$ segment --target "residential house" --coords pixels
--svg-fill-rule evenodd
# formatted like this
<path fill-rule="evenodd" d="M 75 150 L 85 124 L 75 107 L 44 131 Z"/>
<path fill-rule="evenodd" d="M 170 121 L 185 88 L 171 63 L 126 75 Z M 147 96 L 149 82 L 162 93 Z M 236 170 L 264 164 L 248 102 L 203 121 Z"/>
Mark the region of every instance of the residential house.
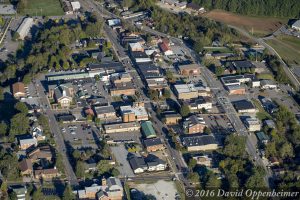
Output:
<path fill-rule="evenodd" d="M 141 124 L 141 126 L 142 132 L 145 138 L 147 138 L 147 139 L 156 137 L 156 133 L 153 127 L 153 125 L 151 121 L 143 121 Z"/>
<path fill-rule="evenodd" d="M 218 145 L 214 137 L 215 136 L 209 135 L 187 135 L 180 138 L 182 139 L 182 143 L 187 149 L 187 151 L 207 151 L 216 150 L 218 147 Z"/>
<path fill-rule="evenodd" d="M 196 115 L 192 115 L 184 120 L 183 125 L 185 132 L 186 133 L 188 134 L 203 133 L 204 129 L 206 126 L 206 124 L 203 118 L 199 117 Z"/>
<path fill-rule="evenodd" d="M 49 169 L 40 169 L 34 170 L 34 175 L 35 179 L 42 179 L 40 178 L 48 180 L 59 176 L 59 173 L 57 169 L 55 168 L 51 168 Z"/>
<path fill-rule="evenodd" d="M 46 145 L 47 146 L 43 146 L 37 147 L 28 152 L 27 155 L 28 159 L 29 159 L 33 162 L 35 162 L 42 159 L 44 160 L 51 161 L 53 156 L 50 146 Z"/>
<path fill-rule="evenodd" d="M 159 47 L 161 51 L 162 51 L 165 56 L 169 56 L 174 54 L 174 53 L 169 46 L 169 42 L 166 41 L 168 40 L 163 40 L 162 42 L 158 44 Z"/>
<path fill-rule="evenodd" d="M 30 135 L 30 137 L 24 138 L 19 139 L 19 147 L 21 150 L 25 150 L 29 148 L 29 147 L 36 146 L 37 146 L 37 140 L 36 138 L 32 138 Z"/>
<path fill-rule="evenodd" d="M 210 168 L 211 166 L 212 168 L 212 157 L 209 155 L 196 155 L 191 158 L 195 159 L 198 165 L 203 165 Z"/>
<path fill-rule="evenodd" d="M 166 162 L 162 160 L 156 156 L 152 154 L 148 154 L 146 158 L 145 156 L 145 161 L 148 167 L 147 171 L 151 172 L 154 171 L 162 171 L 166 169 L 167 167 L 167 166 Z"/>
<path fill-rule="evenodd" d="M 109 119 L 115 119 L 117 118 L 115 109 L 114 108 L 112 105 L 107 105 L 109 106 L 94 106 L 94 111 L 96 114 L 97 118 L 106 120 Z"/>
<path fill-rule="evenodd" d="M 23 160 L 19 162 L 19 168 L 21 172 L 21 175 L 24 176 L 28 176 L 32 175 L 33 171 L 32 163 L 30 159 L 23 159 Z"/>
<path fill-rule="evenodd" d="M 163 120 L 166 125 L 178 124 L 179 122 L 182 118 L 180 114 L 172 111 L 165 111 L 167 112 L 163 112 L 162 115 Z"/>
<path fill-rule="evenodd" d="M 138 43 L 129 43 L 129 48 L 131 52 L 144 52 L 144 48 L 142 47 L 141 43 L 137 42 Z"/>
<path fill-rule="evenodd" d="M 183 101 L 183 104 L 189 106 L 190 110 L 194 112 L 197 111 L 201 111 L 203 109 L 207 110 L 205 111 L 210 111 L 212 108 L 212 98 L 207 96 L 200 96 L 197 98 L 190 99 Z"/>
<path fill-rule="evenodd" d="M 300 31 L 300 19 L 296 21 L 292 24 L 292 28 L 298 31 Z"/>
<path fill-rule="evenodd" d="M 201 74 L 200 66 L 197 64 L 183 64 L 185 65 L 180 65 L 178 66 L 179 70 L 179 72 L 181 75 L 188 76 L 197 76 Z"/>
<path fill-rule="evenodd" d="M 144 145 L 146 149 L 148 152 L 152 152 L 165 149 L 165 148 L 160 138 L 149 138 L 151 139 L 147 139 L 143 140 Z"/>
<path fill-rule="evenodd" d="M 265 120 L 264 123 L 268 128 L 272 129 L 276 129 L 276 125 L 274 121 L 272 120 Z"/>
<path fill-rule="evenodd" d="M 245 124 L 247 128 L 250 132 L 260 131 L 261 127 L 261 123 L 260 122 L 257 118 L 253 117 L 249 117 L 251 118 L 246 118 L 245 120 Z"/>
<path fill-rule="evenodd" d="M 140 130 L 140 126 L 139 123 L 135 122 L 125 122 L 127 123 L 122 123 L 106 124 L 104 125 L 104 129 L 106 134 L 115 133 L 122 133 L 127 132 L 138 131 Z"/>
<path fill-rule="evenodd" d="M 143 157 L 139 157 L 134 154 L 128 154 L 128 157 L 127 158 L 132 169 L 135 174 L 137 174 L 145 172 L 148 168 L 148 167 Z"/>
<path fill-rule="evenodd" d="M 232 102 L 233 104 L 233 105 L 238 113 L 256 113 L 257 111 L 257 110 L 254 105 L 250 101 L 246 100 L 241 100 Z"/>
<path fill-rule="evenodd" d="M 25 85 L 21 82 L 16 82 L 18 83 L 14 83 L 12 86 L 12 93 L 14 97 L 18 99 L 26 96 L 25 89 Z"/>
<path fill-rule="evenodd" d="M 270 137 L 263 132 L 258 132 L 257 131 L 256 136 L 258 140 L 261 144 L 266 144 L 270 141 Z"/>

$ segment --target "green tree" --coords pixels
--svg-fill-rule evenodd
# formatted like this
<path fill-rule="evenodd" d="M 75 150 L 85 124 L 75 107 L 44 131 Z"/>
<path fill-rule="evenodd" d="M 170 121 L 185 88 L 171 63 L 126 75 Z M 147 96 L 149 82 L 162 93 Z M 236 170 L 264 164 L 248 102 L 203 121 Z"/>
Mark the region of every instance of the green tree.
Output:
<path fill-rule="evenodd" d="M 42 188 L 40 188 L 42 187 L 38 188 L 33 192 L 32 199 L 35 200 L 41 200 L 43 197 L 44 196 L 42 192 Z"/>
<path fill-rule="evenodd" d="M 18 102 L 16 103 L 14 108 L 20 112 L 26 115 L 28 112 L 28 108 L 26 104 L 22 102 Z"/>
<path fill-rule="evenodd" d="M 17 199 L 17 194 L 13 191 L 9 193 L 9 200 L 17 200 L 18 198 Z"/>
<path fill-rule="evenodd" d="M 205 127 L 203 132 L 206 134 L 211 134 L 212 133 L 210 128 L 206 126 L 207 127 Z"/>
<path fill-rule="evenodd" d="M 217 77 L 218 75 L 218 77 L 223 75 L 223 74 L 225 70 L 222 66 L 215 66 L 215 73 Z"/>
<path fill-rule="evenodd" d="M 171 97 L 171 93 L 170 90 L 165 88 L 164 90 L 163 88 L 163 96 L 166 98 L 170 98 Z"/>
<path fill-rule="evenodd" d="M 2 137 L 6 135 L 8 127 L 6 123 L 3 121 L 0 123 L 0 137 Z"/>
<path fill-rule="evenodd" d="M 183 117 L 187 117 L 190 113 L 190 109 L 188 105 L 182 105 L 180 109 L 180 113 L 182 116 Z"/>
<path fill-rule="evenodd" d="M 81 154 L 79 150 L 75 149 L 72 154 L 72 155 L 75 160 L 79 160 L 81 158 Z"/>
<path fill-rule="evenodd" d="M 75 172 L 76 176 L 80 178 L 83 178 L 85 174 L 84 175 L 85 170 L 85 166 L 83 161 L 79 160 L 76 162 L 76 167 Z"/>
<path fill-rule="evenodd" d="M 168 82 L 173 83 L 176 81 L 176 80 L 173 74 L 170 70 L 166 70 L 166 77 L 168 81 Z"/>
<path fill-rule="evenodd" d="M 29 118 L 25 115 L 27 114 L 21 113 L 16 113 L 18 114 L 14 115 L 10 121 L 10 129 L 9 133 L 10 137 L 11 138 L 13 139 L 15 135 L 25 134 L 29 128 Z"/>
<path fill-rule="evenodd" d="M 72 200 L 76 199 L 74 194 L 73 193 L 70 185 L 66 185 L 66 186 L 63 193 L 62 200 Z"/>
<path fill-rule="evenodd" d="M 188 162 L 188 166 L 190 169 L 194 169 L 197 164 L 197 161 L 195 159 L 191 158 L 190 158 Z"/>
<path fill-rule="evenodd" d="M 111 171 L 111 175 L 114 177 L 118 177 L 120 174 L 119 170 L 117 168 L 113 168 Z"/>
<path fill-rule="evenodd" d="M 214 188 L 220 188 L 221 186 L 221 180 L 219 180 L 217 176 L 214 174 L 213 174 L 209 175 L 209 176 L 205 186 L 209 188 L 211 187 Z"/>
<path fill-rule="evenodd" d="M 100 175 L 102 175 L 106 173 L 109 173 L 110 171 L 113 167 L 109 162 L 108 160 L 100 160 L 97 165 L 97 168 Z"/>
<path fill-rule="evenodd" d="M 192 172 L 188 173 L 188 177 L 187 175 L 188 180 L 189 180 L 194 183 L 198 183 L 200 181 L 200 177 L 198 173 L 194 172 Z"/>
<path fill-rule="evenodd" d="M 279 153 L 282 158 L 293 157 L 294 155 L 293 148 L 291 144 L 287 142 L 286 142 L 280 146 L 282 147 L 280 148 L 279 149 Z"/>
<path fill-rule="evenodd" d="M 2 87 L 0 85 L 0 101 L 3 101 L 4 99 L 4 91 Z"/>

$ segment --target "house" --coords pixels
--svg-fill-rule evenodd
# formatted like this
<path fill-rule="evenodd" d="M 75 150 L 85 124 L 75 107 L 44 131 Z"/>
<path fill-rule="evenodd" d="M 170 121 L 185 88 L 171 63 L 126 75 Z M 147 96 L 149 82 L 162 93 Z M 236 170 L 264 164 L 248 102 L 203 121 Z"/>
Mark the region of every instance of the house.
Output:
<path fill-rule="evenodd" d="M 43 134 L 43 130 L 41 126 L 36 126 L 32 128 L 32 133 L 31 131 L 32 136 L 36 138 L 38 141 L 42 141 L 46 139 L 46 138 Z"/>
<path fill-rule="evenodd" d="M 270 166 L 276 166 L 280 165 L 279 159 L 276 157 L 271 157 L 269 158 Z"/>
<path fill-rule="evenodd" d="M 67 16 L 68 15 L 73 14 L 73 8 L 70 1 L 62 1 L 62 4 L 63 10 Z"/>
<path fill-rule="evenodd" d="M 131 52 L 144 52 L 144 48 L 142 47 L 141 43 L 137 42 L 138 43 L 129 43 L 129 48 Z"/>
<path fill-rule="evenodd" d="M 149 138 L 151 139 L 147 139 L 143 140 L 144 145 L 146 149 L 148 152 L 152 152 L 165 149 L 164 145 L 162 143 L 160 138 Z"/>
<path fill-rule="evenodd" d="M 272 129 L 276 129 L 276 125 L 274 121 L 272 120 L 265 120 L 264 123 L 268 128 Z"/>
<path fill-rule="evenodd" d="M 193 151 L 207 151 L 216 150 L 218 147 L 218 145 L 213 135 L 199 135 L 195 134 L 197 135 L 188 135 L 184 136 L 181 138 L 182 142 L 182 145 L 186 147 L 188 152 Z"/>
<path fill-rule="evenodd" d="M 300 31 L 300 19 L 296 21 L 292 24 L 292 28 L 298 31 Z"/>
<path fill-rule="evenodd" d="M 256 113 L 257 111 L 257 110 L 254 105 L 253 105 L 251 101 L 245 100 L 238 100 L 240 101 L 236 101 L 232 102 L 233 105 L 238 113 Z"/>
<path fill-rule="evenodd" d="M 256 135 L 257 138 L 261 144 L 266 144 L 270 141 L 270 137 L 263 132 L 257 132 Z"/>
<path fill-rule="evenodd" d="M 277 88 L 277 84 L 272 80 L 261 80 L 261 88 L 264 89 L 276 89 Z"/>
<path fill-rule="evenodd" d="M 147 138 L 147 139 L 156 137 L 156 133 L 153 127 L 153 125 L 151 121 L 143 121 L 141 124 L 141 126 L 142 132 L 145 138 Z"/>
<path fill-rule="evenodd" d="M 196 155 L 191 158 L 195 159 L 198 165 L 203 165 L 210 168 L 211 166 L 212 168 L 212 157 L 209 155 Z"/>
<path fill-rule="evenodd" d="M 33 162 L 35 162 L 43 159 L 44 160 L 51 161 L 53 156 L 50 146 L 46 145 L 47 146 L 43 146 L 37 147 L 29 151 L 27 154 L 28 159 L 29 159 Z"/>
<path fill-rule="evenodd" d="M 16 32 L 19 34 L 19 39 L 24 40 L 28 34 L 29 34 L 31 29 L 34 24 L 34 22 L 33 18 L 28 17 L 24 18 L 24 19 L 21 24 L 18 28 Z"/>
<path fill-rule="evenodd" d="M 128 154 L 128 157 L 127 158 L 132 169 L 135 174 L 141 173 L 145 172 L 148 168 L 148 167 L 143 157 L 139 157 L 134 154 Z"/>
<path fill-rule="evenodd" d="M 143 121 L 145 121 L 149 119 L 148 113 L 143 105 L 135 105 L 131 106 L 120 106 L 120 109 L 122 117 L 123 122 Z"/>
<path fill-rule="evenodd" d="M 185 65 L 180 65 L 178 66 L 179 72 L 181 75 L 188 76 L 197 76 L 201 74 L 200 66 L 197 64 L 183 64 Z"/>
<path fill-rule="evenodd" d="M 164 112 L 161 114 L 164 122 L 167 125 L 178 124 L 179 122 L 182 118 L 180 114 L 172 111 L 168 111 Z"/>
<path fill-rule="evenodd" d="M 19 168 L 21 172 L 22 177 L 23 176 L 25 175 L 29 176 L 32 175 L 33 171 L 32 163 L 30 159 L 23 159 L 23 160 L 19 162 Z"/>
<path fill-rule="evenodd" d="M 185 119 L 183 123 L 183 127 L 186 133 L 188 134 L 203 133 L 204 129 L 206 126 L 206 124 L 203 118 L 199 117 L 195 115 L 193 115 Z"/>
<path fill-rule="evenodd" d="M 96 114 L 97 118 L 106 120 L 107 119 L 115 119 L 117 118 L 115 109 L 114 108 L 112 105 L 107 105 L 109 106 L 94 106 L 94 111 Z"/>
<path fill-rule="evenodd" d="M 15 199 L 20 200 L 26 200 L 27 189 L 26 186 L 23 186 L 20 185 L 16 186 L 10 186 L 10 187 L 14 193 L 15 193 L 17 198 Z"/>
<path fill-rule="evenodd" d="M 255 80 L 254 78 L 251 82 L 251 87 L 254 88 L 258 88 L 262 85 L 261 84 L 260 80 L 255 78 Z"/>
<path fill-rule="evenodd" d="M 120 95 L 134 96 L 136 91 L 135 87 L 133 86 L 132 82 L 124 82 L 122 83 L 117 83 L 113 84 L 113 87 L 108 91 L 110 91 L 110 95 L 113 96 L 122 96 Z"/>
<path fill-rule="evenodd" d="M 108 25 L 112 27 L 113 26 L 117 26 L 121 25 L 121 20 L 117 18 L 113 18 L 115 19 L 108 19 L 107 21 Z"/>
<path fill-rule="evenodd" d="M 145 161 L 148 167 L 147 171 L 151 172 L 154 171 L 162 171 L 166 169 L 167 167 L 167 166 L 166 162 L 162 160 L 156 156 L 152 154 L 148 154 L 148 155 L 149 156 L 145 157 Z"/>
<path fill-rule="evenodd" d="M 95 160 L 91 159 L 92 160 L 89 160 L 83 164 L 85 164 L 85 170 L 86 174 L 88 172 L 93 172 L 97 171 L 97 162 L 96 164 Z"/>
<path fill-rule="evenodd" d="M 245 124 L 247 128 L 250 132 L 260 131 L 261 127 L 261 123 L 260 122 L 257 118 L 253 117 L 249 117 L 251 118 L 246 118 L 245 120 Z"/>
<path fill-rule="evenodd" d="M 58 170 L 54 167 L 55 168 L 46 169 L 42 169 L 34 170 L 34 175 L 35 179 L 51 179 L 59 176 L 59 174 Z"/>
<path fill-rule="evenodd" d="M 186 8 L 193 10 L 197 12 L 202 11 L 200 10 L 204 9 L 197 4 L 192 2 L 188 3 L 187 2 Z"/>
<path fill-rule="evenodd" d="M 125 122 L 127 123 L 122 123 L 106 124 L 104 125 L 104 129 L 106 134 L 115 133 L 122 133 L 127 132 L 138 131 L 140 130 L 140 126 L 139 123 L 135 122 Z"/>
<path fill-rule="evenodd" d="M 26 138 L 20 139 L 19 140 L 19 147 L 22 151 L 23 150 L 29 149 L 28 148 L 33 146 L 37 146 L 37 140 L 36 138 L 32 138 L 31 136 Z"/>
<path fill-rule="evenodd" d="M 14 97 L 18 99 L 26 96 L 25 89 L 25 85 L 21 82 L 16 82 L 18 83 L 14 83 L 12 86 L 12 93 Z"/>
<path fill-rule="evenodd" d="M 244 86 L 238 85 L 230 85 L 226 87 L 227 91 L 228 89 L 229 95 L 245 95 L 246 91 L 246 88 Z"/>
<path fill-rule="evenodd" d="M 263 107 L 267 112 L 271 114 L 277 111 L 278 109 L 278 105 L 275 103 L 269 98 L 264 97 L 260 99 L 261 102 Z"/>
<path fill-rule="evenodd" d="M 158 45 L 160 49 L 163 53 L 165 56 L 169 56 L 174 54 L 174 53 L 169 46 L 169 43 L 168 42 L 164 40 L 165 41 L 163 41 L 160 43 Z"/>
<path fill-rule="evenodd" d="M 184 106 L 185 105 L 188 105 L 191 111 L 195 112 L 196 111 L 201 111 L 202 109 L 206 109 L 204 110 L 208 111 L 212 109 L 212 98 L 211 98 L 207 96 L 200 96 L 197 98 L 195 98 L 183 101 Z"/>

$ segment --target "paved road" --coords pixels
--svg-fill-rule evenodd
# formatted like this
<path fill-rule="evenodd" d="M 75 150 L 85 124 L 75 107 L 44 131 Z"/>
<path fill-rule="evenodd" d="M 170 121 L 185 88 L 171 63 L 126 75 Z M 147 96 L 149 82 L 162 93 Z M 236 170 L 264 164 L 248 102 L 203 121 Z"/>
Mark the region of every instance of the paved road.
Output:
<path fill-rule="evenodd" d="M 56 120 L 54 114 L 54 113 L 50 108 L 49 110 L 50 106 L 48 99 L 45 94 L 41 83 L 40 79 L 35 85 L 38 92 L 40 96 L 40 103 L 42 107 L 46 107 L 46 109 L 44 109 L 45 113 L 49 120 L 49 124 L 51 132 L 53 135 L 55 140 L 56 146 L 57 151 L 62 155 L 66 175 L 69 182 L 72 186 L 77 185 L 78 185 L 78 183 L 77 178 L 69 161 L 65 144 L 64 139 L 60 130 L 59 125 Z"/>

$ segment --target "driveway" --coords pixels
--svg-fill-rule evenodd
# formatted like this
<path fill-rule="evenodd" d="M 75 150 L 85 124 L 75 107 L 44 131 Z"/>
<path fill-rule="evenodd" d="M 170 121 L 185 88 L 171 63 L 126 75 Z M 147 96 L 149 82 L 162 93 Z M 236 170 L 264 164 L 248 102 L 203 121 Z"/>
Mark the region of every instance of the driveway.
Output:
<path fill-rule="evenodd" d="M 121 176 L 125 177 L 125 176 L 129 177 L 133 177 L 135 176 L 128 161 L 127 160 L 127 156 L 128 152 L 123 144 L 120 145 L 111 147 L 110 147 L 112 152 L 114 155 L 118 164 L 119 164 L 118 169 L 120 172 Z"/>

